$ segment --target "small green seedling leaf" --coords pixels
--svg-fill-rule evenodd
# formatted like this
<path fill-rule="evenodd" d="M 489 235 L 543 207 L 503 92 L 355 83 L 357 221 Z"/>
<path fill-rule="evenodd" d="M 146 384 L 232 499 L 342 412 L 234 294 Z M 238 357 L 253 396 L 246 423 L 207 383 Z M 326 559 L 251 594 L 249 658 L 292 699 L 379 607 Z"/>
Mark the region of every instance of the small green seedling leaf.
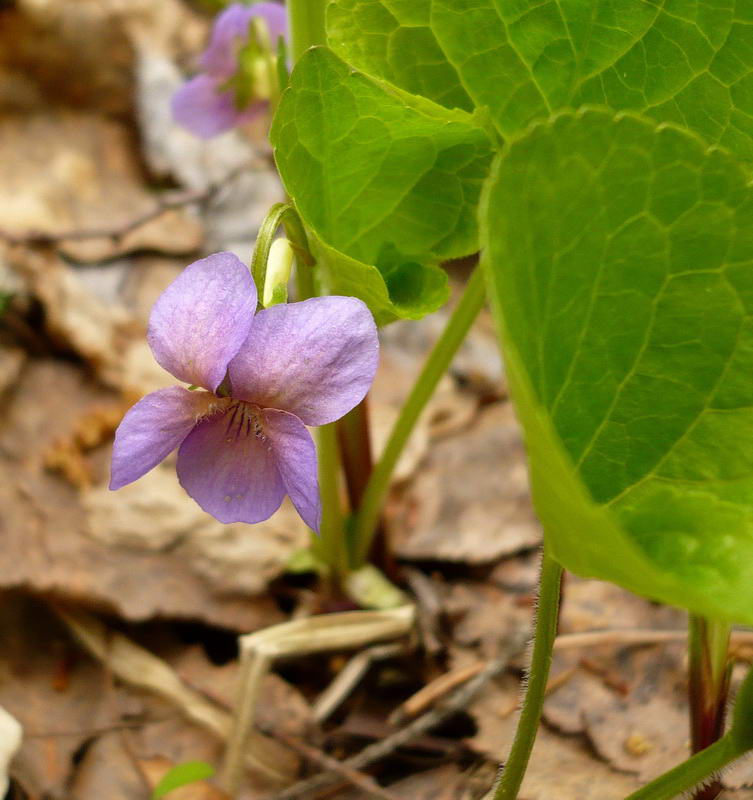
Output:
<path fill-rule="evenodd" d="M 286 571 L 293 574 L 298 574 L 315 573 L 321 575 L 328 575 L 330 571 L 329 567 L 325 561 L 320 558 L 311 548 L 302 548 L 293 552 L 287 562 L 286 567 Z"/>
<path fill-rule="evenodd" d="M 634 115 L 590 110 L 560 114 L 507 143 L 496 164 L 482 203 L 482 244 L 494 310 L 500 324 L 506 366 L 529 449 L 534 499 L 553 556 L 573 572 L 615 582 L 638 593 L 714 618 L 753 623 L 753 446 L 753 193 L 746 173 L 734 158 L 682 130 Z"/>
<path fill-rule="evenodd" d="M 444 55 L 430 26 L 431 0 L 332 0 L 327 9 L 328 43 L 332 49 L 346 61 L 367 74 L 386 81 L 412 94 L 424 96 L 448 108 L 473 109 L 473 102 L 462 85 L 457 71 Z"/>
<path fill-rule="evenodd" d="M 352 572 L 347 577 L 345 583 L 346 593 L 360 606 L 367 609 L 386 610 L 397 608 L 406 604 L 409 598 L 399 589 L 374 565 L 368 564 Z"/>
<path fill-rule="evenodd" d="M 216 770 L 210 765 L 201 761 L 192 761 L 176 765 L 165 774 L 154 789 L 151 796 L 151 800 L 160 800 L 174 790 L 193 783 L 207 779 L 213 776 Z"/>
<path fill-rule="evenodd" d="M 487 174 L 493 153 L 491 137 L 474 116 L 385 88 L 368 77 L 354 71 L 330 51 L 321 47 L 308 50 L 297 63 L 275 117 L 271 135 L 282 180 L 307 226 L 330 248 L 363 264 L 376 267 L 387 285 L 389 297 L 401 316 L 416 316 L 436 308 L 447 296 L 437 290 L 441 281 L 431 267 L 441 260 L 474 253 L 479 245 L 476 212 L 481 186 Z"/>

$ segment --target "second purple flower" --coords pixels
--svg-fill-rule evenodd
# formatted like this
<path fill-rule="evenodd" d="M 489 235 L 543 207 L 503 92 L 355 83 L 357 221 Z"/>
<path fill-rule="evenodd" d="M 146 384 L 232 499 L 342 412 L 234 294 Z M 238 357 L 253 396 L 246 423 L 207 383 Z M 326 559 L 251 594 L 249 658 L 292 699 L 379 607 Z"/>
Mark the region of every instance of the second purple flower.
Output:
<path fill-rule="evenodd" d="M 264 24 L 273 51 L 279 38 L 286 36 L 287 22 L 285 8 L 275 2 L 259 2 L 252 5 L 237 3 L 230 5 L 216 18 L 207 48 L 200 58 L 201 71 L 178 90 L 173 97 L 172 104 L 173 116 L 180 124 L 201 138 L 210 138 L 252 119 L 264 110 L 267 102 L 253 82 L 253 64 L 241 64 L 240 54 L 252 35 L 252 25 L 256 19 Z M 257 64 L 264 71 L 260 58 Z"/>

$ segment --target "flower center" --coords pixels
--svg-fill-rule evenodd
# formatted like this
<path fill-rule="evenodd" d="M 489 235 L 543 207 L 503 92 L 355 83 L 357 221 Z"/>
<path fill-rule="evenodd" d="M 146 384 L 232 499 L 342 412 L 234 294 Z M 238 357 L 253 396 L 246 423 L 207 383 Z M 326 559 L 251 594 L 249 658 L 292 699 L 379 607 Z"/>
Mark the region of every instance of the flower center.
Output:
<path fill-rule="evenodd" d="M 262 441 L 266 441 L 267 437 L 264 431 L 261 419 L 261 410 L 258 406 L 242 401 L 232 400 L 226 413 L 227 420 L 226 437 L 227 442 L 238 441 L 241 437 L 254 436 Z"/>
<path fill-rule="evenodd" d="M 253 435 L 262 441 L 266 441 L 267 437 L 263 426 L 261 408 L 254 404 L 228 397 L 219 397 L 209 392 L 202 392 L 203 406 L 197 415 L 198 422 L 221 413 L 227 420 L 226 424 L 225 441 L 230 442 L 237 441 L 242 437 Z"/>

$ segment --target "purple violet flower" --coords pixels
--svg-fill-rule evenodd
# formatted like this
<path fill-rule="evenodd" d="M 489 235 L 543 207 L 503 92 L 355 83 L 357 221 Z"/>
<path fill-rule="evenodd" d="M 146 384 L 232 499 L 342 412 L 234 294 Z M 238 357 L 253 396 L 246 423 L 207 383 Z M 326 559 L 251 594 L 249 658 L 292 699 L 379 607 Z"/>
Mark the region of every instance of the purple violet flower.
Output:
<path fill-rule="evenodd" d="M 239 71 L 239 52 L 248 40 L 252 20 L 257 17 L 266 23 L 273 48 L 279 37 L 286 35 L 287 21 L 284 7 L 274 2 L 259 2 L 252 5 L 235 3 L 227 7 L 215 20 L 208 47 L 200 58 L 201 72 L 181 87 L 174 95 L 172 101 L 173 116 L 180 124 L 199 137 L 208 139 L 252 119 L 264 110 L 266 103 L 265 99 L 252 98 L 250 103 L 244 107 L 239 107 L 237 90 L 230 83 Z"/>
<path fill-rule="evenodd" d="M 147 338 L 157 362 L 181 381 L 205 390 L 190 390 L 177 385 L 146 395 L 127 412 L 115 434 L 110 489 L 116 489 L 137 480 L 178 447 L 177 474 L 182 486 L 204 510 L 222 522 L 259 522 L 273 515 L 287 493 L 306 524 L 318 531 L 321 512 L 315 446 L 306 427 L 332 423 L 350 410 L 366 395 L 376 372 L 379 345 L 375 323 L 365 303 L 352 297 L 330 296 L 273 306 L 256 313 L 257 291 L 249 271 L 233 253 L 217 253 L 192 264 L 160 295 L 151 312 Z"/>

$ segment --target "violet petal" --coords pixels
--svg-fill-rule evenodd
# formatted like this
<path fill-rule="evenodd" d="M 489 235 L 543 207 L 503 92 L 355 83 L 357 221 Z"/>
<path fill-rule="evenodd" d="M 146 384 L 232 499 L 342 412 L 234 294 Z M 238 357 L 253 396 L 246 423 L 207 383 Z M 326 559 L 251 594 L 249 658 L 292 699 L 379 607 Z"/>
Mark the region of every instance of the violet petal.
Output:
<path fill-rule="evenodd" d="M 277 465 L 286 490 L 304 522 L 318 534 L 321 520 L 321 504 L 317 473 L 317 459 L 315 446 L 310 434 L 299 418 L 287 412 L 273 409 L 265 409 L 263 413 L 267 435 L 277 458 Z"/>
<path fill-rule="evenodd" d="M 378 337 L 373 317 L 364 303 L 352 297 L 329 296 L 313 298 L 302 302 L 278 305 L 261 311 L 256 315 L 248 337 L 228 366 L 234 396 L 267 408 L 281 409 L 296 415 L 307 425 L 323 425 L 340 418 L 362 400 L 372 383 L 378 363 Z"/>
<path fill-rule="evenodd" d="M 285 494 L 285 488 L 277 464 L 277 458 L 268 440 L 256 434 L 254 420 L 247 415 L 240 404 L 229 410 L 200 422 L 183 442 L 178 453 L 177 472 L 181 484 L 189 495 L 207 512 L 223 523 L 241 522 L 256 523 L 269 518 L 279 507 Z"/>
<path fill-rule="evenodd" d="M 176 386 L 156 391 L 145 396 L 128 411 L 116 431 L 112 459 L 110 489 L 117 489 L 138 479 L 157 465 L 181 443 L 196 425 L 197 416 L 206 405 L 201 393 L 190 392 L 182 387 Z"/>
<path fill-rule="evenodd" d="M 172 99 L 172 111 L 174 119 L 193 134 L 204 139 L 209 139 L 251 120 L 263 112 L 267 104 L 262 101 L 253 102 L 247 108 L 240 110 L 236 107 L 234 90 L 230 89 L 220 91 L 220 80 L 210 76 L 201 74 L 188 81 L 176 91 Z"/>
<path fill-rule="evenodd" d="M 215 20 L 208 47 L 202 55 L 200 61 L 201 68 L 209 74 L 222 80 L 232 77 L 238 67 L 238 49 L 247 41 L 251 20 L 258 17 L 266 22 L 272 46 L 275 49 L 278 38 L 286 35 L 287 25 L 286 13 L 284 7 L 274 2 L 259 2 L 249 6 L 242 3 L 235 3 L 227 7 Z"/>
<path fill-rule="evenodd" d="M 233 253 L 221 252 L 192 263 L 169 285 L 155 303 L 151 313 L 147 337 L 155 357 L 159 364 L 181 381 L 214 391 L 225 377 L 227 366 L 247 337 L 256 308 L 257 292 L 249 270 Z"/>

